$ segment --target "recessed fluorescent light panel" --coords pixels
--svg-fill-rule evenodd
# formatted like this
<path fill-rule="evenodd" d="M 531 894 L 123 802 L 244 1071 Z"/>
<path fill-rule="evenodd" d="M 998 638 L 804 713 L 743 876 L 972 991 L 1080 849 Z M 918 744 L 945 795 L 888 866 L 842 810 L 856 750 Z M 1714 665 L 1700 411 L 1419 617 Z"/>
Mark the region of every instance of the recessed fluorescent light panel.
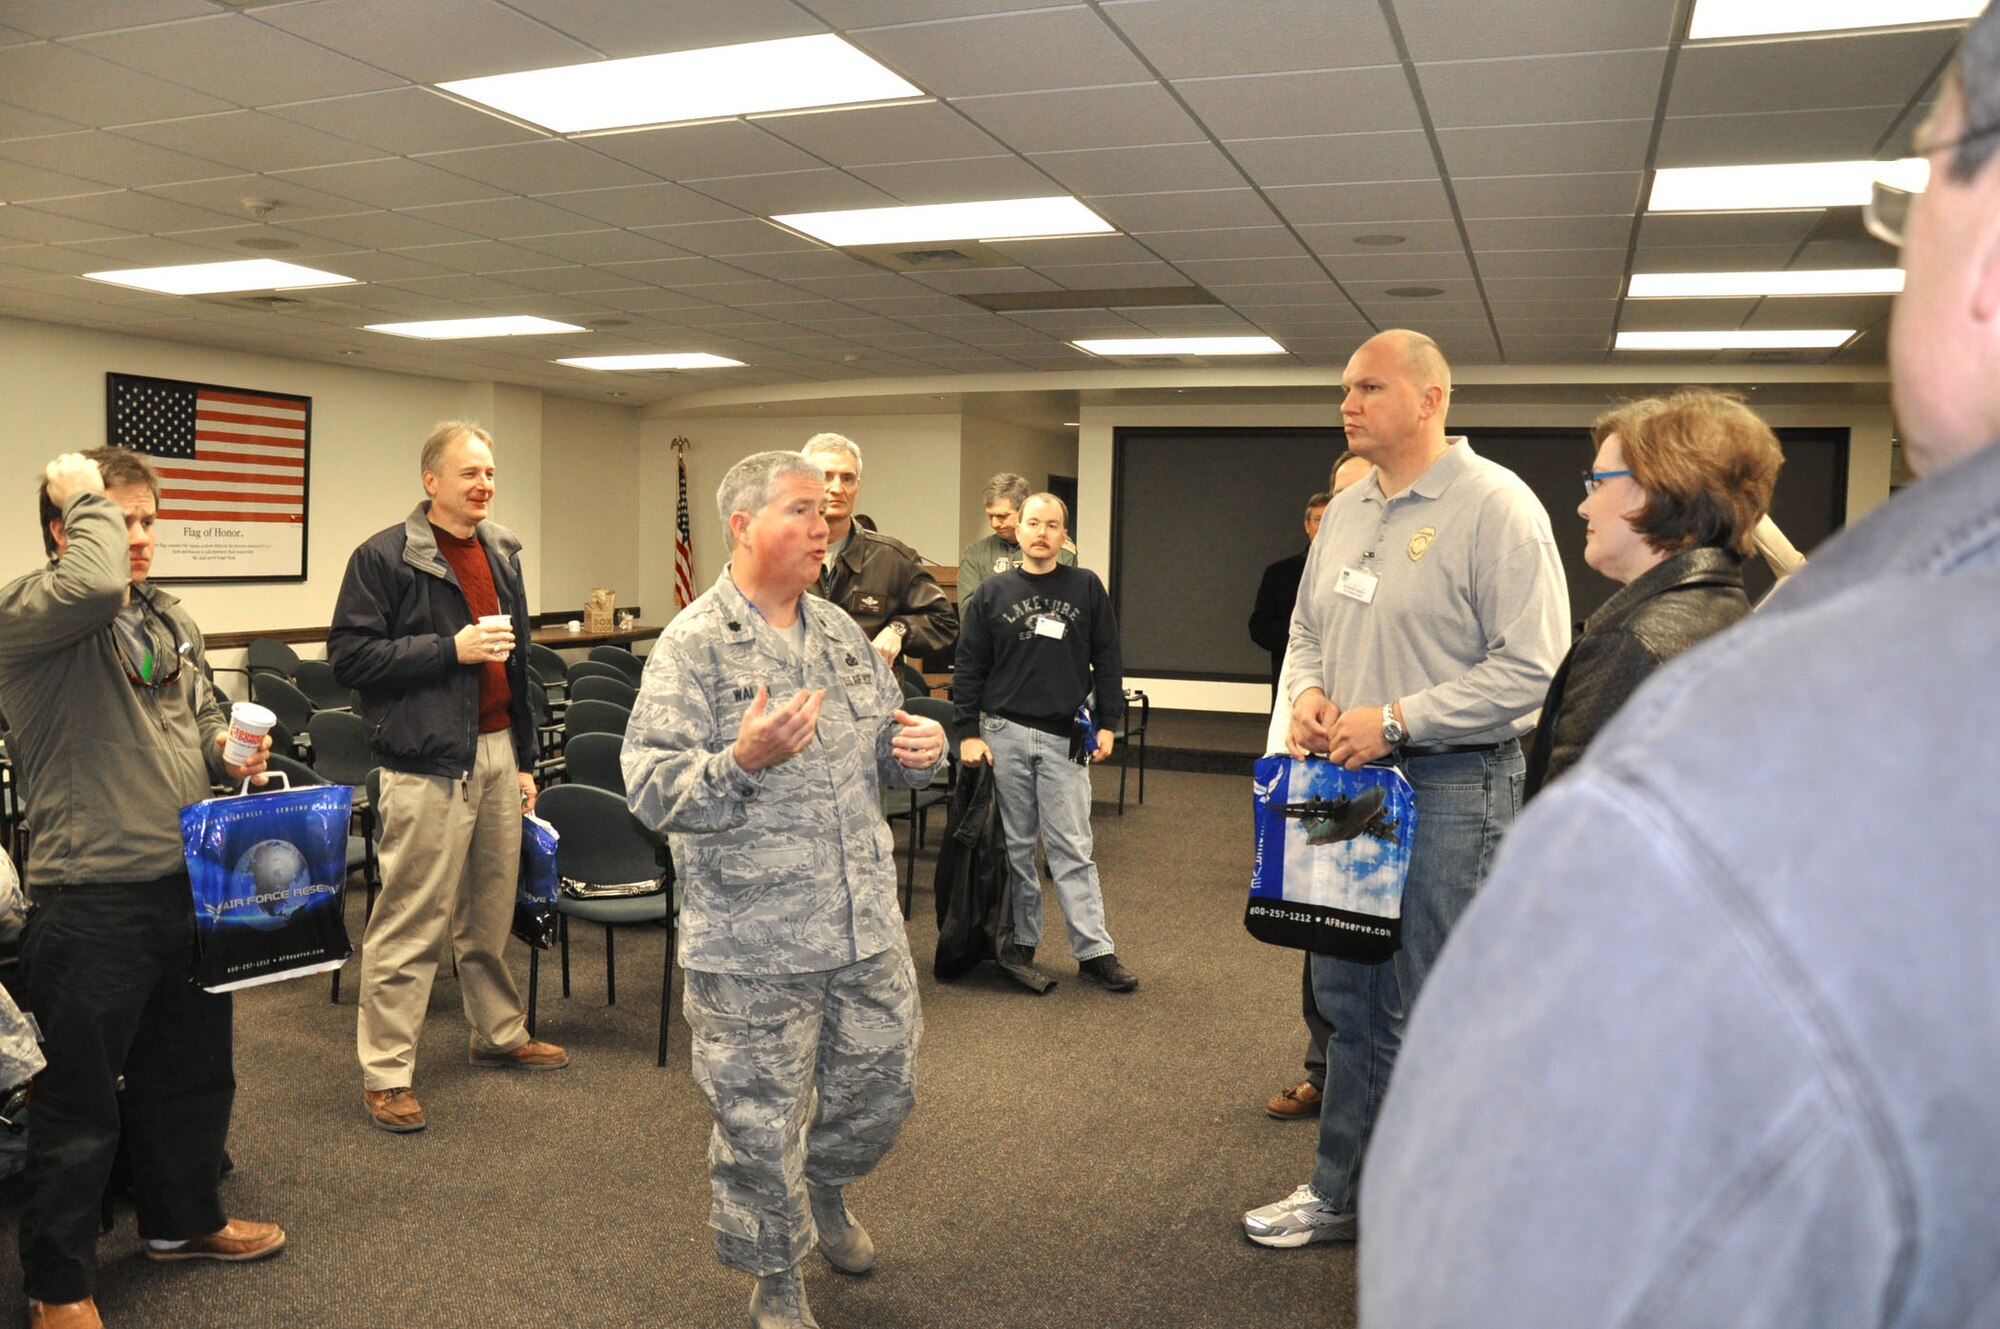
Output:
<path fill-rule="evenodd" d="M 1855 335 L 1855 329 L 1807 329 L 1797 330 L 1634 331 L 1617 333 L 1614 349 L 1625 350 L 1752 350 L 1775 349 L 1830 349 L 1842 346 Z"/>
<path fill-rule="evenodd" d="M 420 339 L 452 339 L 587 332 L 584 327 L 532 316 L 497 316 L 481 318 L 453 319 L 367 325 L 367 330 Z"/>
<path fill-rule="evenodd" d="M 1929 168 L 1926 158 L 1910 158 L 1891 161 L 1856 161 L 1658 169 L 1648 207 L 1651 212 L 1707 212 L 1806 209 L 1862 205 L 1868 202 L 1874 182 L 1878 176 L 1912 192 L 1921 192 L 1927 183 Z"/>
<path fill-rule="evenodd" d="M 605 371 L 672 370 L 703 368 L 743 367 L 744 362 L 706 353 L 661 353 L 565 358 L 556 363 L 585 369 Z"/>
<path fill-rule="evenodd" d="M 1287 354 L 1285 348 L 1271 338 L 1263 336 L 1225 336 L 1221 337 L 1174 337 L 1077 340 L 1071 344 L 1094 355 L 1105 356 L 1163 356 L 1176 355 L 1209 356 Z"/>
<path fill-rule="evenodd" d="M 1699 41 L 1767 35 L 1944 24 L 1967 21 L 1978 16 L 1988 0 L 1901 0 L 1893 5 L 1877 0 L 1697 0 L 1690 23 L 1689 40 Z"/>
<path fill-rule="evenodd" d="M 972 240 L 989 241 L 1111 233 L 1115 229 L 1073 197 L 1060 196 L 997 201 L 876 208 L 773 216 L 772 220 L 835 247 Z"/>
<path fill-rule="evenodd" d="M 316 287 L 354 283 L 355 278 L 275 260 L 261 259 L 194 264 L 82 274 L 91 280 L 167 294 L 190 295 Z"/>
<path fill-rule="evenodd" d="M 1627 293 L 1629 298 L 1706 298 L 1891 294 L 1902 291 L 1905 276 L 1901 268 L 1839 269 L 1803 271 L 1687 272 L 1632 275 Z"/>
<path fill-rule="evenodd" d="M 765 113 L 920 98 L 923 92 L 838 37 L 828 34 L 675 52 L 440 83 L 442 89 L 505 114 L 565 134 L 619 129 Z"/>

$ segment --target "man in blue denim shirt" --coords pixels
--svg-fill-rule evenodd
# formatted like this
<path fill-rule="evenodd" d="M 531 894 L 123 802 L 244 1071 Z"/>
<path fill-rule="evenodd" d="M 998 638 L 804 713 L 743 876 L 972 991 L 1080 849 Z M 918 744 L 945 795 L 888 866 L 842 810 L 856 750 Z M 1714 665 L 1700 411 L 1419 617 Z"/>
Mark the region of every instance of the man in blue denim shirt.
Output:
<path fill-rule="evenodd" d="M 1333 1024 L 1312 1180 L 1281 1200 L 1244 1214 L 1245 1233 L 1258 1244 L 1280 1247 L 1356 1239 L 1360 1168 L 1411 1003 L 1518 806 L 1524 767 L 1520 745 L 1568 643 L 1568 592 L 1546 512 L 1523 481 L 1445 433 L 1450 368 L 1430 337 L 1392 330 L 1364 342 L 1346 365 L 1342 414 L 1349 447 L 1376 469 L 1331 501 L 1312 546 L 1295 607 L 1285 669 L 1293 708 L 1288 744 L 1293 755 L 1320 754 L 1353 770 L 1370 761 L 1395 760 L 1412 783 L 1418 814 L 1402 901 L 1402 947 L 1389 962 L 1370 966 L 1319 954 L 1311 959 L 1318 1010 Z"/>
<path fill-rule="evenodd" d="M 1993 666 L 2000 652 L 2000 86 L 2000 17 L 1989 11 L 1971 30 L 1914 145 L 1932 171 L 1920 198 L 1878 188 L 1870 229 L 1903 243 L 1906 278 L 1889 341 L 1895 403 L 1916 484 L 1830 543 L 1756 615 L 1663 668 L 1518 826 L 1422 997 L 1369 1164 L 1360 1277 L 1362 1323 L 1399 1328 L 1497 1323 L 1599 1329 L 1630 1325 L 1891 1326 L 1992 1324 L 2000 1310 L 2000 1168 L 2000 915 L 1992 811 L 2000 768 Z"/>

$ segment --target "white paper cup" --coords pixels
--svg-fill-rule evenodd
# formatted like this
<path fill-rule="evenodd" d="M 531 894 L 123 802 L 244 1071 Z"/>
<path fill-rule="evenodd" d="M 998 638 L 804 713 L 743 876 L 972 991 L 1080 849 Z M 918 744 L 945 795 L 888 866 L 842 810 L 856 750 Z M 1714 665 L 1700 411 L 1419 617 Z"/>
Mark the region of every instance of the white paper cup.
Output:
<path fill-rule="evenodd" d="M 579 620 L 570 620 L 565 624 L 567 632 L 578 633 L 582 632 L 582 622 Z"/>
<path fill-rule="evenodd" d="M 477 621 L 480 626 L 489 629 L 502 629 L 511 633 L 513 629 L 513 619 L 508 615 L 502 614 L 480 616 Z M 503 661 L 510 657 L 511 649 L 497 650 L 493 658 Z"/>
<path fill-rule="evenodd" d="M 240 768 L 260 749 L 263 740 L 276 722 L 275 712 L 261 705 L 247 700 L 232 703 L 229 728 L 223 754 L 226 764 Z"/>

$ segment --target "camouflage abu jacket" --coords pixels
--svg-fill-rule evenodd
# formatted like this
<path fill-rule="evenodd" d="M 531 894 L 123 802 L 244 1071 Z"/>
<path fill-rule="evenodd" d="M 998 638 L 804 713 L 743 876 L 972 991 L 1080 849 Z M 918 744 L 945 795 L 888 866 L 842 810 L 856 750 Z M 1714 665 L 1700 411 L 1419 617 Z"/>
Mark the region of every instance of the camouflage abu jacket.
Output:
<path fill-rule="evenodd" d="M 686 892 L 680 919 L 682 965 L 695 971 L 800 974 L 842 967 L 906 942 L 897 901 L 891 837 L 881 809 L 880 787 L 924 788 L 936 771 L 903 768 L 890 749 L 902 695 L 889 670 L 845 611 L 809 595 L 800 597 L 806 637 L 801 661 L 735 586 L 727 570 L 673 621 L 651 652 L 621 756 L 631 809 L 643 823 L 670 834 L 674 865 Z M 776 706 L 802 688 L 826 688 L 814 744 L 794 758 L 758 773 L 744 773 L 729 750 L 761 683 Z"/>

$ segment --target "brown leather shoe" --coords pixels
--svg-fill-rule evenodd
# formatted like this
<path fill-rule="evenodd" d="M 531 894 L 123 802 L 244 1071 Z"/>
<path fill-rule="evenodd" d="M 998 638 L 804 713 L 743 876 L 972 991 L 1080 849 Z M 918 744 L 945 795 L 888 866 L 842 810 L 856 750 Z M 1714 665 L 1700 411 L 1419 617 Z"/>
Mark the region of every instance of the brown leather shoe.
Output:
<path fill-rule="evenodd" d="M 364 1101 L 375 1125 L 380 1129 L 397 1133 L 421 1131 L 427 1124 L 423 1108 L 413 1090 L 406 1086 L 384 1090 L 364 1090 Z"/>
<path fill-rule="evenodd" d="M 91 1297 L 80 1301 L 64 1303 L 45 1303 L 30 1301 L 28 1313 L 28 1329 L 103 1329 L 103 1323 Z"/>
<path fill-rule="evenodd" d="M 245 1262 L 263 1259 L 276 1254 L 286 1243 L 286 1234 L 278 1224 L 232 1218 L 216 1232 L 192 1239 L 177 1247 L 162 1249 L 146 1244 L 145 1253 L 149 1259 L 164 1262 L 200 1259 L 228 1262 Z"/>
<path fill-rule="evenodd" d="M 565 1067 L 570 1063 L 565 1049 L 546 1042 L 530 1041 L 506 1052 L 475 1047 L 469 1051 L 470 1064 L 478 1067 L 530 1070 L 553 1070 Z"/>
<path fill-rule="evenodd" d="M 1281 1120 L 1296 1120 L 1319 1116 L 1323 1096 L 1321 1089 L 1306 1080 L 1275 1094 L 1267 1101 L 1266 1110 L 1271 1117 Z"/>

